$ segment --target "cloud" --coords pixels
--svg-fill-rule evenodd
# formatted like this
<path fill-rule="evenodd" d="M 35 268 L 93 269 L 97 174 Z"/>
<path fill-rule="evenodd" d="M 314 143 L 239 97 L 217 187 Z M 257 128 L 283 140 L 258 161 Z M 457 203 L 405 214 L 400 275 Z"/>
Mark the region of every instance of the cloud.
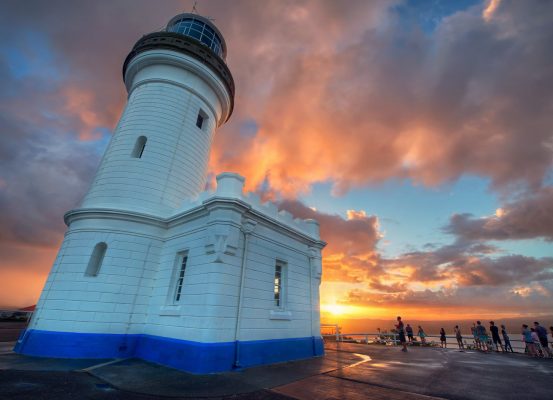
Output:
<path fill-rule="evenodd" d="M 550 312 L 551 287 L 547 288 L 541 284 L 514 290 L 504 287 L 463 287 L 450 290 L 422 290 L 418 291 L 408 290 L 398 293 L 382 294 L 360 289 L 350 290 L 342 300 L 342 304 L 365 307 L 383 307 L 404 312 L 416 313 L 423 316 L 421 309 L 431 313 L 434 310 L 442 310 L 442 317 L 463 314 L 489 314 L 497 316 L 504 313 L 512 314 L 521 313 L 525 315 L 529 313 L 546 313 Z M 440 316 L 434 313 L 434 318 Z"/>
<path fill-rule="evenodd" d="M 486 8 L 484 10 L 482 14 L 483 17 L 485 21 L 490 21 L 499 6 L 501 2 L 501 0 L 488 0 L 488 4 Z"/>
<path fill-rule="evenodd" d="M 237 83 L 236 113 L 215 139 L 210 166 L 212 172 L 232 170 L 247 176 L 250 190 L 263 184 L 290 197 L 308 190 L 314 182 L 332 181 L 336 193 L 375 182 L 407 177 L 430 186 L 454 179 L 467 173 L 489 176 L 496 188 L 522 183 L 538 188 L 552 161 L 551 118 L 553 74 L 551 52 L 547 51 L 553 35 L 550 19 L 553 7 L 546 2 L 502 2 L 487 23 L 481 18 L 482 6 L 474 7 L 443 19 L 431 36 L 404 26 L 400 15 L 394 11 L 394 3 L 353 1 L 346 8 L 334 2 L 283 1 L 222 3 L 203 1 L 202 13 L 215 17 L 229 44 L 228 62 Z M 27 3 L 9 2 L 1 16 L 0 33 L 3 91 L 0 129 L 4 137 L 0 153 L 3 157 L 2 188 L 10 187 L 9 200 L 4 190 L 3 213 L 11 214 L 16 201 L 23 210 L 33 190 L 21 182 L 30 182 L 32 171 L 40 171 L 46 162 L 62 166 L 43 182 L 54 192 L 64 194 L 63 198 L 38 194 L 25 211 L 30 215 L 38 206 L 50 216 L 75 206 L 88 185 L 99 160 L 93 145 L 83 146 L 76 142 L 102 140 L 115 125 L 126 99 L 120 72 L 121 64 L 134 42 L 144 33 L 159 29 L 171 15 L 182 8 L 182 1 L 169 1 L 160 6 L 142 0 L 110 2 L 110 13 L 99 3 L 76 4 L 69 2 Z M 49 217 L 43 222 L 61 232 L 64 228 Z M 64 170 L 79 176 L 69 182 L 60 178 Z M 244 126 L 255 126 L 255 134 L 244 135 Z M 27 28 L 19 35 L 8 35 L 22 26 Z M 53 150 L 61 144 L 68 154 Z M 31 237 L 27 230 L 16 237 Z M 49 157 L 37 159 L 39 152 Z"/>
<path fill-rule="evenodd" d="M 96 142 L 81 142 L 78 138 L 80 132 L 92 130 L 92 125 L 84 126 L 74 112 L 64 110 L 68 100 L 56 80 L 44 82 L 42 77 L 29 74 L 23 78 L 17 78 L 14 71 L 10 70 L 8 57 L 0 57 L 0 78 L 5 88 L 0 95 L 0 197 L 0 212 L 2 216 L 0 227 L 0 241 L 31 243 L 39 245 L 51 245 L 58 242 L 64 230 L 63 214 L 77 205 L 91 180 L 100 156 Z"/>
<path fill-rule="evenodd" d="M 316 219 L 320 225 L 321 236 L 328 244 L 325 250 L 329 254 L 342 254 L 346 256 L 361 256 L 373 253 L 381 236 L 378 228 L 378 218 L 375 216 L 367 216 L 364 211 L 348 210 L 348 220 L 338 215 L 333 215 L 313 210 L 297 200 L 283 200 L 278 203 L 279 208 L 287 210 L 297 217 L 305 219 Z"/>
<path fill-rule="evenodd" d="M 326 241 L 327 245 L 323 252 L 324 280 L 328 282 L 332 281 L 339 282 L 360 283 L 366 281 L 372 274 L 378 274 L 382 272 L 378 264 L 378 255 L 376 247 L 381 237 L 378 227 L 378 218 L 374 216 L 369 216 L 363 211 L 349 210 L 347 219 L 337 215 L 333 215 L 313 210 L 297 200 L 281 200 L 278 204 L 280 209 L 285 209 L 296 217 L 316 219 L 320 225 L 321 238 Z"/>
<path fill-rule="evenodd" d="M 461 260 L 449 268 L 448 272 L 459 286 L 496 286 L 506 284 L 510 285 L 517 284 L 525 284 L 542 281 L 553 280 L 553 258 L 549 257 L 541 258 L 527 257 L 519 255 L 509 255 L 494 259 L 490 258 L 470 259 Z"/>
<path fill-rule="evenodd" d="M 346 261 L 341 266 L 342 275 L 334 278 L 347 285 L 348 289 L 338 301 L 342 304 L 364 307 L 382 307 L 389 310 L 403 309 L 433 312 L 458 312 L 471 313 L 475 310 L 495 312 L 547 312 L 547 306 L 553 299 L 553 257 L 532 257 L 513 254 L 502 254 L 502 250 L 483 241 L 468 240 L 465 236 L 457 236 L 453 243 L 440 246 L 426 246 L 426 251 L 414 251 L 390 258 L 383 258 L 376 252 L 368 273 L 360 280 L 347 280 L 354 268 Z"/>
<path fill-rule="evenodd" d="M 239 89 L 245 89 L 257 103 L 246 106 L 260 125 L 256 138 L 242 147 L 228 128 L 222 131 L 212 158 L 213 168 L 237 169 L 249 178 L 252 188 L 268 177 L 272 186 L 290 195 L 307 190 L 314 181 L 333 181 L 336 193 L 369 183 L 408 177 L 427 186 L 454 180 L 466 173 L 490 177 L 494 188 L 504 191 L 516 185 L 538 188 L 552 165 L 551 143 L 552 69 L 553 57 L 548 49 L 553 36 L 552 26 L 553 6 L 545 2 L 505 2 L 495 9 L 493 18 L 487 21 L 481 18 L 482 7 L 478 6 L 445 18 L 431 35 L 402 29 L 399 17 L 388 8 L 374 7 L 370 4 L 355 3 L 346 8 L 363 17 L 372 9 L 380 17 L 375 21 L 360 25 L 356 16 L 346 24 L 346 14 L 336 9 L 329 23 L 323 10 L 329 4 L 324 2 L 317 5 L 307 21 L 268 6 L 267 11 L 280 16 L 283 24 L 277 25 L 266 22 L 264 11 L 255 10 L 264 31 L 250 41 L 257 24 L 231 31 L 229 43 L 239 43 L 235 51 L 241 52 L 241 43 L 254 50 L 240 60 L 238 73 Z M 275 57 L 285 57 L 286 63 L 275 63 Z M 255 72 L 242 79 L 242 70 Z M 302 9 L 306 4 L 299 2 L 297 8 Z"/>
<path fill-rule="evenodd" d="M 518 200 L 506 204 L 493 216 L 477 218 L 470 214 L 456 214 L 452 216 L 448 225 L 444 228 L 445 232 L 455 235 L 465 240 L 511 240 L 543 238 L 548 241 L 553 241 L 553 187 L 545 187 L 536 192 L 529 194 Z"/>
<path fill-rule="evenodd" d="M 265 188 L 276 197 L 292 199 L 318 182 L 333 182 L 335 194 L 395 178 L 407 178 L 424 185 L 439 185 L 469 173 L 490 178 L 494 190 L 507 196 L 520 186 L 529 189 L 522 198 L 504 205 L 503 215 L 481 219 L 461 214 L 452 218 L 446 230 L 456 237 L 452 244 L 384 260 L 378 252 L 378 218 L 352 209 L 347 218 L 315 211 L 293 200 L 284 200 L 280 206 L 301 217 L 319 219 L 323 238 L 329 242 L 324 259 L 325 281 L 366 287 L 374 301 L 459 304 L 473 296 L 484 299 L 485 291 L 516 301 L 542 301 L 550 290 L 550 260 L 518 256 L 497 257 L 497 249 L 484 241 L 543 237 L 551 241 L 551 188 L 543 188 L 543 179 L 552 168 L 553 78 L 553 24 L 553 3 L 540 1 L 509 1 L 481 3 L 443 18 L 431 33 L 405 23 L 395 6 L 400 2 L 378 1 L 350 1 L 346 6 L 333 1 L 237 1 L 231 3 L 205 0 L 199 11 L 213 17 L 224 34 L 229 48 L 228 63 L 237 84 L 235 112 L 231 120 L 216 134 L 209 172 L 236 171 L 246 176 L 249 189 Z M 42 251 L 55 249 L 64 231 L 62 213 L 78 205 L 92 179 L 103 149 L 124 107 L 126 97 L 120 66 L 134 43 L 144 33 L 160 29 L 172 15 L 190 6 L 192 2 L 113 1 L 108 8 L 101 2 L 7 2 L 0 15 L 0 179 L 0 239 L 5 246 L 25 244 L 29 271 L 45 274 L 52 261 L 40 257 Z M 15 262 L 1 265 L 6 271 L 15 268 Z M 546 289 L 536 294 L 537 282 Z"/>

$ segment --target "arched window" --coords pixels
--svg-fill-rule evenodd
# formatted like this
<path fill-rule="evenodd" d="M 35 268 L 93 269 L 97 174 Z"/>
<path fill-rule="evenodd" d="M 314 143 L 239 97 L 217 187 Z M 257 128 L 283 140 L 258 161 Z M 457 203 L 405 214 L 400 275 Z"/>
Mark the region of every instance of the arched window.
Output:
<path fill-rule="evenodd" d="M 134 158 L 141 158 L 144 151 L 147 140 L 148 139 L 144 136 L 140 136 L 136 141 L 133 151 L 131 155 Z"/>
<path fill-rule="evenodd" d="M 85 272 L 85 276 L 97 276 L 100 270 L 107 248 L 107 244 L 105 242 L 101 242 L 96 244 L 93 251 L 86 270 Z"/>

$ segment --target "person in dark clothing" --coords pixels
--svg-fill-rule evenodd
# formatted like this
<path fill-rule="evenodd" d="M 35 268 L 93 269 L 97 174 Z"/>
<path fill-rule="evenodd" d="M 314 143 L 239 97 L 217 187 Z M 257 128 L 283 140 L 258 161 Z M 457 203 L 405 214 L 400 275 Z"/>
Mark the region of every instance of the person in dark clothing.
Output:
<path fill-rule="evenodd" d="M 413 341 L 413 328 L 408 324 L 407 323 L 405 330 L 407 334 L 408 342 L 412 343 Z"/>
<path fill-rule="evenodd" d="M 407 345 L 405 335 L 404 325 L 402 321 L 400 316 L 397 317 L 397 322 L 398 322 L 395 326 L 399 336 L 399 340 L 402 346 L 403 346 L 402 350 L 403 352 L 407 352 Z"/>
<path fill-rule="evenodd" d="M 442 329 L 441 327 L 440 332 L 440 336 L 441 346 L 442 348 L 446 348 L 447 347 L 446 338 L 446 333 L 443 327 Z"/>
<path fill-rule="evenodd" d="M 543 349 L 544 355 L 544 357 L 549 357 L 551 358 L 553 356 L 549 347 L 547 335 L 547 330 L 543 327 L 537 322 L 534 322 L 535 331 L 538 336 L 540 344 Z"/>
<path fill-rule="evenodd" d="M 508 351 L 510 350 L 513 354 L 514 351 L 511 345 L 509 336 L 508 335 L 505 325 L 501 325 L 501 334 L 502 334 L 505 345 L 505 351 L 509 352 Z"/>
<path fill-rule="evenodd" d="M 492 335 L 492 340 L 495 348 L 497 352 L 499 351 L 499 347 L 501 347 L 501 351 L 505 353 L 499 334 L 499 330 L 497 326 L 496 327 L 494 321 L 490 321 L 490 331 Z"/>

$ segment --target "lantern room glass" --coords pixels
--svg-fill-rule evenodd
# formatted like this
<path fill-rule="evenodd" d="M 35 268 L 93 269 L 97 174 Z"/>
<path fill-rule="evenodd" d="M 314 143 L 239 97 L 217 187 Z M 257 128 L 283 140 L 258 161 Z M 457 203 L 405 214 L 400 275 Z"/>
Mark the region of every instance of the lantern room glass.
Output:
<path fill-rule="evenodd" d="M 223 54 L 221 40 L 215 31 L 207 24 L 200 20 L 195 19 L 192 17 L 185 17 L 174 22 L 167 30 L 171 32 L 179 33 L 193 38 L 199 41 L 208 47 L 220 57 L 223 58 Z"/>

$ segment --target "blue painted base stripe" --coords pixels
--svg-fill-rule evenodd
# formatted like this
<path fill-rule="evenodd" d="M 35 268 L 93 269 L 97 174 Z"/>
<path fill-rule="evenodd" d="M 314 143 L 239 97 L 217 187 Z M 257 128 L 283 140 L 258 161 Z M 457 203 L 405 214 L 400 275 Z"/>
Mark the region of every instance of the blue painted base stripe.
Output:
<path fill-rule="evenodd" d="M 135 357 L 141 358 L 150 361 L 181 370 L 200 374 L 218 372 L 233 370 L 234 355 L 234 345 L 232 342 L 214 343 L 203 343 L 146 335 L 141 335 L 140 344 L 135 353 Z"/>
<path fill-rule="evenodd" d="M 14 350 L 18 353 L 33 356 L 64 358 L 120 358 L 135 357 L 189 372 L 200 374 L 227 371 L 236 368 L 235 363 L 236 352 L 238 352 L 240 368 L 325 355 L 321 337 L 295 338 L 237 342 L 205 343 L 139 334 L 131 335 L 117 334 L 76 333 L 33 330 L 27 330 L 21 337 Z"/>

